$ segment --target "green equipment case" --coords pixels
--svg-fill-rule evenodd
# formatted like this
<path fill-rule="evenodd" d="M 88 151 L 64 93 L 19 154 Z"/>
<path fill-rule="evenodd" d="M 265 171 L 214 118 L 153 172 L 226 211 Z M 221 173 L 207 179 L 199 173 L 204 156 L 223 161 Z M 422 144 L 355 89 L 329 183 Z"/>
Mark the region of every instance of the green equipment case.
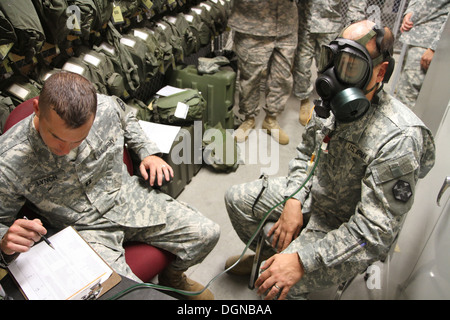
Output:
<path fill-rule="evenodd" d="M 174 179 L 168 184 L 161 186 L 160 190 L 174 198 L 178 197 L 185 187 L 199 171 L 202 165 L 202 133 L 203 131 L 201 121 L 198 121 L 196 124 L 189 126 L 182 127 L 175 140 L 169 153 L 170 154 L 164 154 L 162 158 L 174 169 Z"/>
<path fill-rule="evenodd" d="M 199 74 L 195 65 L 190 65 L 186 66 L 177 66 L 173 69 L 168 70 L 166 74 L 166 83 L 172 86 L 180 88 L 192 88 L 200 91 L 207 104 L 205 118 L 205 122 L 214 127 L 219 121 L 224 129 L 232 129 L 234 125 L 234 119 L 233 112 L 236 74 L 234 71 L 224 68 L 213 74 Z"/>

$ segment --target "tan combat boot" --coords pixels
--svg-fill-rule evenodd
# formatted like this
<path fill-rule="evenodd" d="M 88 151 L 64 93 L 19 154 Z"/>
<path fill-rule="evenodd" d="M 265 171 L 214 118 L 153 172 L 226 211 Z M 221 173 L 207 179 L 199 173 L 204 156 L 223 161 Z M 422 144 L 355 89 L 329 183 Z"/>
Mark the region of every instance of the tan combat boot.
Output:
<path fill-rule="evenodd" d="M 244 275 L 250 275 L 252 270 L 253 263 L 255 255 L 253 254 L 251 255 L 244 255 L 237 265 L 228 271 L 228 273 L 235 275 L 243 276 Z M 236 255 L 228 258 L 225 264 L 225 270 L 226 270 L 235 264 L 238 260 L 240 256 L 241 255 Z"/>
<path fill-rule="evenodd" d="M 309 122 L 311 115 L 311 104 L 309 101 L 309 99 L 305 99 L 301 100 L 299 116 L 299 121 L 304 127 Z"/>
<path fill-rule="evenodd" d="M 235 132 L 235 139 L 237 143 L 243 142 L 247 139 L 251 130 L 255 128 L 255 118 L 253 117 L 249 117 L 251 118 L 248 118 L 242 123 L 241 124 Z"/>
<path fill-rule="evenodd" d="M 183 271 L 174 270 L 173 268 L 169 267 L 163 270 L 161 274 L 158 275 L 159 285 L 174 288 L 180 290 L 192 292 L 198 292 L 204 289 L 204 286 L 188 278 Z M 210 290 L 206 288 L 206 290 L 199 294 L 193 295 L 184 295 L 186 299 L 193 300 L 214 300 L 214 296 Z"/>
<path fill-rule="evenodd" d="M 267 133 L 272 135 L 272 136 L 279 144 L 284 145 L 288 144 L 289 142 L 289 138 L 287 134 L 281 129 L 276 119 L 276 117 L 269 116 L 267 115 L 264 120 L 262 124 L 262 128 L 267 130 Z"/>

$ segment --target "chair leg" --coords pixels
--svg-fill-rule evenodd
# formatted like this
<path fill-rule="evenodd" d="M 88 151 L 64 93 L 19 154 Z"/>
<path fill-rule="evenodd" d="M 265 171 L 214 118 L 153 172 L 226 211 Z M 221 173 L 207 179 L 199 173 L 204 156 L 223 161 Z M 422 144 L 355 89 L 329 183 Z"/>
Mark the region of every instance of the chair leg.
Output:
<path fill-rule="evenodd" d="M 253 290 L 254 288 L 254 284 L 257 278 L 258 274 L 258 269 L 260 262 L 260 255 L 262 247 L 262 244 L 264 240 L 264 229 L 261 229 L 258 239 L 257 244 L 255 251 L 255 257 L 254 257 L 252 269 L 248 285 L 249 289 Z"/>
<path fill-rule="evenodd" d="M 348 280 L 343 282 L 339 285 L 335 294 L 334 300 L 340 300 L 344 292 L 350 285 L 355 278 L 354 276 L 353 278 L 352 278 Z"/>

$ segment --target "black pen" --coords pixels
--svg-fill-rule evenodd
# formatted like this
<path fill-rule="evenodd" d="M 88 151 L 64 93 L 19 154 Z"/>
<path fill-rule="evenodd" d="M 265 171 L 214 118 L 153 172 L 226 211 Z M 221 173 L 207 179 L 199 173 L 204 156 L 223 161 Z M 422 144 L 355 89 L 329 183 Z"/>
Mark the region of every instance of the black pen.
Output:
<path fill-rule="evenodd" d="M 43 235 L 39 233 L 38 233 L 43 240 L 53 249 L 55 250 L 55 249 L 51 242 Z M 24 218 L 24 219 L 29 220 L 25 215 Z"/>

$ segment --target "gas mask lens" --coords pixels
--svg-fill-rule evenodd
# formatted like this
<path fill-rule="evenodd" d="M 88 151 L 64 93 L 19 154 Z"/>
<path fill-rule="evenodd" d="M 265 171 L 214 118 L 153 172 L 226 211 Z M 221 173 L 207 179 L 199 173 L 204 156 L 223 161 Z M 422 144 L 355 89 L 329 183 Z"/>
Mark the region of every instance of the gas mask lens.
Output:
<path fill-rule="evenodd" d="M 337 44 L 333 44 L 329 45 L 323 45 L 321 50 L 318 67 L 319 73 L 323 73 L 327 69 L 334 66 L 335 74 L 339 81 L 349 85 L 358 85 L 361 81 L 365 80 L 366 76 L 369 71 L 369 61 L 362 55 L 358 54 L 354 48 L 350 49 L 346 47 L 339 49 Z"/>
<path fill-rule="evenodd" d="M 356 85 L 366 78 L 366 75 L 368 71 L 368 63 L 365 59 L 361 57 L 356 54 L 349 52 L 342 51 L 336 56 L 335 63 L 335 67 L 336 75 L 339 80 L 347 84 Z"/>
<path fill-rule="evenodd" d="M 331 46 L 326 45 L 322 45 L 322 46 L 319 59 L 318 68 L 319 73 L 323 73 L 325 70 L 331 66 L 335 54 Z"/>

